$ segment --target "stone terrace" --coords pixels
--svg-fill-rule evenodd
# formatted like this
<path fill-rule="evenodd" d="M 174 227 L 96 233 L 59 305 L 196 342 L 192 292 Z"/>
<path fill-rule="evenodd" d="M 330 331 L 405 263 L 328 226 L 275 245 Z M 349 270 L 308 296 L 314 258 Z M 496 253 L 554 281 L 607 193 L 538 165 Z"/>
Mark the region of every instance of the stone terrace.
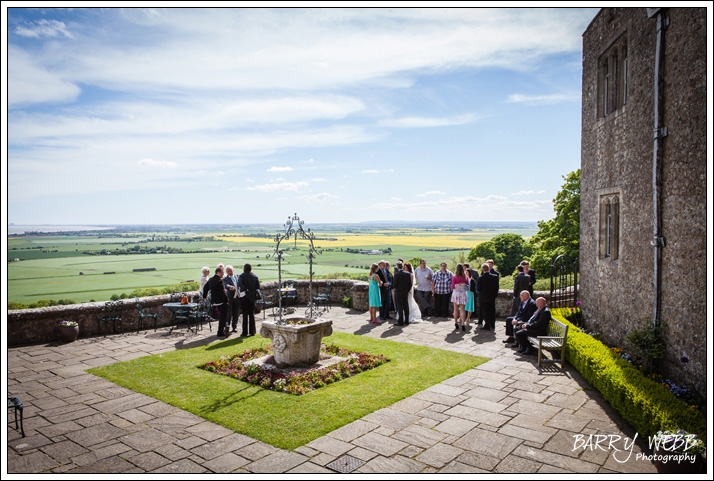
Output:
<path fill-rule="evenodd" d="M 616 435 L 632 438 L 636 433 L 570 365 L 564 374 L 552 365 L 539 372 L 536 357 L 520 355 L 502 343 L 502 319 L 497 334 L 472 328 L 465 332 L 454 331 L 451 319 L 433 318 L 402 328 L 389 323 L 378 326 L 368 323 L 368 314 L 335 307 L 324 317 L 334 320 L 334 330 L 490 357 L 490 361 L 368 415 L 292 451 L 280 449 L 235 432 L 167 404 L 84 372 L 87 368 L 208 343 L 217 340 L 206 328 L 196 335 L 176 330 L 170 335 L 167 328 L 79 340 L 68 344 L 44 344 L 8 349 L 8 394 L 20 398 L 25 406 L 25 439 L 16 431 L 11 409 L 8 416 L 8 473 L 334 473 L 335 461 L 349 460 L 356 473 L 656 473 L 652 462 L 636 458 L 637 453 L 649 453 L 645 442 L 639 436 L 631 456 L 613 449 L 574 449 L 574 435 Z"/>

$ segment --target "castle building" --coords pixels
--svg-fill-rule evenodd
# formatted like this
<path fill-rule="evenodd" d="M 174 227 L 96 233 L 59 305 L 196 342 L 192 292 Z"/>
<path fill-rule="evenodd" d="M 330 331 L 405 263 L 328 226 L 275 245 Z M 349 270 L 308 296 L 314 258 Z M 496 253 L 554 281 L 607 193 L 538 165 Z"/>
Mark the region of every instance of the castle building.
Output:
<path fill-rule="evenodd" d="M 625 346 L 624 337 L 644 321 L 664 321 L 666 350 L 662 374 L 681 383 L 692 385 L 706 397 L 707 371 L 707 299 L 712 299 L 706 283 L 712 274 L 707 272 L 707 15 L 706 8 L 603 8 L 583 33 L 580 291 L 584 318 L 610 345 Z"/>

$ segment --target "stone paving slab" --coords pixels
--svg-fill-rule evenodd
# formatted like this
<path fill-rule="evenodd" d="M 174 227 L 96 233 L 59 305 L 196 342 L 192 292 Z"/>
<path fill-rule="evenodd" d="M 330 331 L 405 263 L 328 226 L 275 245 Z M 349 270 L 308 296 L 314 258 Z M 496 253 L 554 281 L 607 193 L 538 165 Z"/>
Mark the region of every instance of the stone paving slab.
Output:
<path fill-rule="evenodd" d="M 474 327 L 463 333 L 453 331 L 452 319 L 428 318 L 422 323 L 397 329 L 391 321 L 380 326 L 370 325 L 366 314 L 334 306 L 328 315 L 337 331 L 440 348 L 493 358 L 487 362 L 339 428 L 292 451 L 280 449 L 218 425 L 180 409 L 84 372 L 86 368 L 214 342 L 217 338 L 207 330 L 192 333 L 162 330 L 84 339 L 69 343 L 8 348 L 8 393 L 21 398 L 25 405 L 25 439 L 14 428 L 14 420 L 7 418 L 7 473 L 147 473 L 158 474 L 239 473 L 336 474 L 326 466 L 344 454 L 365 462 L 354 474 L 383 473 L 455 474 L 466 473 L 655 473 L 651 461 L 635 460 L 635 453 L 648 451 L 640 438 L 629 461 L 623 463 L 606 450 L 574 450 L 574 435 L 599 433 L 633 437 L 634 431 L 573 368 L 539 371 L 535 356 L 523 356 L 501 343 L 501 333 L 480 331 Z"/>

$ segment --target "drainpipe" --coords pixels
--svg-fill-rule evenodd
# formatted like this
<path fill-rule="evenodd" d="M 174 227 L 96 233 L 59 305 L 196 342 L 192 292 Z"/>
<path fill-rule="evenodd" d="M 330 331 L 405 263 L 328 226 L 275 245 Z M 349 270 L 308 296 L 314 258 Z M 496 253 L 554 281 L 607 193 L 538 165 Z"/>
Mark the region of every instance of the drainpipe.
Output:
<path fill-rule="evenodd" d="M 662 80 L 662 72 L 664 57 L 664 32 L 670 20 L 664 16 L 663 9 L 648 9 L 648 17 L 651 18 L 656 15 L 657 23 L 657 30 L 654 77 L 654 136 L 652 178 L 653 206 L 653 239 L 650 244 L 654 247 L 654 295 L 652 324 L 656 327 L 661 317 L 661 310 L 662 278 L 661 274 L 662 256 L 662 250 L 666 243 L 662 234 L 661 203 L 662 179 L 661 150 L 662 140 L 667 134 L 667 129 L 661 125 L 662 90 L 660 84 Z"/>

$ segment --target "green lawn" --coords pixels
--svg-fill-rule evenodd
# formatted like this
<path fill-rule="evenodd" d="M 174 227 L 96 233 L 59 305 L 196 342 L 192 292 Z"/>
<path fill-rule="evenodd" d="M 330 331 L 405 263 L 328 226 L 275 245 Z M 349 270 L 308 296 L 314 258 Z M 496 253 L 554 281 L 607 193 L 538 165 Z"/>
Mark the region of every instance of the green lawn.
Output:
<path fill-rule="evenodd" d="M 209 361 L 270 342 L 257 336 L 252 338 L 238 338 L 215 342 L 209 345 L 150 356 L 87 370 L 92 373 L 135 391 L 143 393 L 241 433 L 280 448 L 294 449 L 366 415 L 483 363 L 489 359 L 460 353 L 342 333 L 335 333 L 322 341 L 353 350 L 385 355 L 391 361 L 381 366 L 300 396 L 270 391 L 224 376 L 205 371 L 196 367 Z"/>

